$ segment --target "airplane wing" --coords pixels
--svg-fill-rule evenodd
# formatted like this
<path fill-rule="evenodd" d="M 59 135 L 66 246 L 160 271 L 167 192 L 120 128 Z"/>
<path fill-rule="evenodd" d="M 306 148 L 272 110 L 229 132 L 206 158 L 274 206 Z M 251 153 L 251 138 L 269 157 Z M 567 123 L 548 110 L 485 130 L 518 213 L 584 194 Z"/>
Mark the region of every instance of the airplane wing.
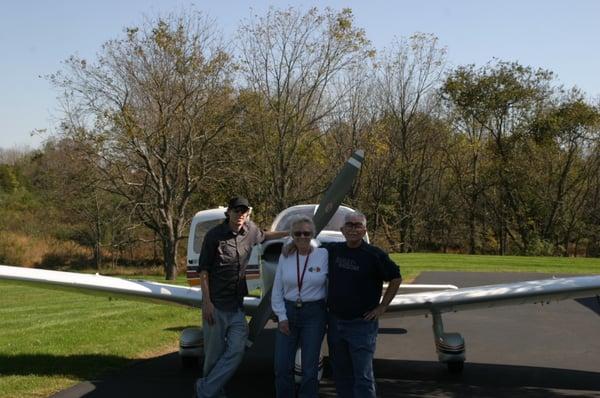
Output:
<path fill-rule="evenodd" d="M 202 295 L 200 288 L 181 286 L 141 280 L 131 280 L 114 277 L 103 276 L 98 274 L 86 274 L 19 267 L 0 265 L 0 279 L 18 281 L 46 288 L 64 290 L 72 290 L 84 293 L 125 299 L 175 304 L 193 307 L 201 307 Z M 247 314 L 252 315 L 258 306 L 260 299 L 252 297 L 246 297 L 243 302 Z"/>
<path fill-rule="evenodd" d="M 396 317 L 429 314 L 433 312 L 442 313 L 484 308 L 533 303 L 543 303 L 600 295 L 600 275 L 592 276 L 557 278 L 473 287 L 457 289 L 449 284 L 447 290 L 395 295 L 384 317 Z M 94 274 L 86 274 L 0 265 L 0 279 L 18 281 L 46 288 L 64 290 L 74 290 L 80 292 L 116 298 L 175 304 L 200 308 L 202 301 L 202 294 L 200 288 L 174 285 L 142 280 L 131 280 Z M 260 298 L 244 297 L 244 308 L 248 315 L 254 314 L 260 302 Z M 431 289 L 439 289 L 440 285 L 433 285 Z M 429 287 L 420 285 L 415 287 Z"/>
<path fill-rule="evenodd" d="M 594 296 L 600 295 L 600 275 L 593 276 L 567 277 L 472 287 L 449 290 L 396 295 L 383 317 L 394 317 L 463 311 L 472 309 L 485 308 L 532 303 L 544 304 L 556 301 Z"/>

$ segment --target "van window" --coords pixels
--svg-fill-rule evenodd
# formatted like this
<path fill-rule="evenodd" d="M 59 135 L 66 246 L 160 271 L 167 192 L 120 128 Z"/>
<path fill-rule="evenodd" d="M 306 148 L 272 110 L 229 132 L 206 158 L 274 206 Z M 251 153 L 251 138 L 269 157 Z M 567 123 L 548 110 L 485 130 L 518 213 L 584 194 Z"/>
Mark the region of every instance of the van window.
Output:
<path fill-rule="evenodd" d="M 197 223 L 195 228 L 194 235 L 194 239 L 193 248 L 194 252 L 199 254 L 201 250 L 205 235 L 210 229 L 223 222 L 223 218 L 213 220 L 209 220 L 202 222 Z"/>

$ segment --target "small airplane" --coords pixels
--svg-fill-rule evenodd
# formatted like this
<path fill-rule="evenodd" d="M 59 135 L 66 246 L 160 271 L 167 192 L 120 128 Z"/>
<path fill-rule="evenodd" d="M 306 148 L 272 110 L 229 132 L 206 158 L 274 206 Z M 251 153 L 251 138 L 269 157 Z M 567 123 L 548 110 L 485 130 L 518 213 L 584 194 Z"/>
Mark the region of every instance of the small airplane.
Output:
<path fill-rule="evenodd" d="M 421 316 L 431 316 L 435 346 L 439 361 L 446 364 L 450 372 L 462 372 L 465 359 L 465 340 L 459 333 L 448 333 L 444 331 L 442 313 L 532 303 L 543 303 L 600 295 L 600 275 L 588 276 L 559 278 L 464 288 L 458 288 L 452 285 L 427 285 L 405 284 L 390 304 L 384 317 Z M 176 304 L 200 308 L 202 301 L 197 269 L 198 258 L 204 235 L 210 228 L 224 220 L 225 207 L 197 212 L 191 223 L 188 242 L 187 275 L 190 287 L 138 280 L 133 280 L 89 274 L 55 271 L 0 265 L 0 279 L 25 282 L 44 287 L 64 289 L 129 299 Z M 340 241 L 344 239 L 340 231 L 345 215 L 355 210 L 340 204 L 350 189 L 364 159 L 364 151 L 358 150 L 350 157 L 325 194 L 319 205 L 297 205 L 284 210 L 274 220 L 270 229 L 274 231 L 288 231 L 291 217 L 298 214 L 313 215 L 317 233 L 316 240 L 321 242 Z M 244 310 L 250 317 L 249 348 L 272 315 L 270 304 L 270 294 L 279 256 L 286 239 L 278 239 L 266 242 L 253 248 L 246 274 L 249 292 L 260 290 L 259 295 L 244 297 Z M 187 328 L 182 331 L 179 352 L 184 366 L 196 364 L 203 351 L 202 329 L 198 328 Z"/>

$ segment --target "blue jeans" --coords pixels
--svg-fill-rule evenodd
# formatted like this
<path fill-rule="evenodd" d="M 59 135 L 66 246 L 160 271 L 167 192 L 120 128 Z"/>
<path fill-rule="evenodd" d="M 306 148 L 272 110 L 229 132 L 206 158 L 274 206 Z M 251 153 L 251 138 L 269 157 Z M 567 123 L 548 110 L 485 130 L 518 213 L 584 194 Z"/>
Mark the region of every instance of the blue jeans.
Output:
<path fill-rule="evenodd" d="M 225 397 L 224 386 L 233 375 L 240 364 L 243 358 L 248 332 L 248 327 L 244 313 L 241 309 L 231 312 L 219 310 L 215 308 L 214 313 L 215 324 L 211 325 L 203 321 L 204 347 L 204 358 L 203 377 L 196 382 L 196 393 L 198 398 L 210 398 Z"/>
<path fill-rule="evenodd" d="M 375 383 L 373 371 L 373 358 L 375 350 L 378 327 L 378 321 L 371 321 L 360 319 L 347 320 L 339 319 L 330 313 L 328 327 L 328 342 L 330 359 L 338 398 L 376 398 Z"/>
<path fill-rule="evenodd" d="M 298 398 L 318 398 L 318 365 L 323 338 L 325 333 L 326 319 L 326 305 L 324 300 L 303 303 L 302 308 L 295 308 L 295 302 L 285 300 L 285 304 L 290 330 L 290 336 L 285 335 L 278 330 L 276 334 L 275 351 L 275 374 L 276 394 L 277 398 L 295 398 L 295 385 L 293 371 L 297 347 L 301 346 L 302 380 L 299 387 Z"/>

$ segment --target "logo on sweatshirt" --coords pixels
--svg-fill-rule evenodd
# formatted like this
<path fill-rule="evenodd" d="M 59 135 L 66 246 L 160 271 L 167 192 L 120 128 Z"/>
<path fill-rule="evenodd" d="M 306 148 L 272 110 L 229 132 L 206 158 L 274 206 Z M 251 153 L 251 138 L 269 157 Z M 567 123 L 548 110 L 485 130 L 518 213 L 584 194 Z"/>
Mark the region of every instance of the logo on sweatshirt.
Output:
<path fill-rule="evenodd" d="M 348 258 L 339 257 L 335 259 L 335 264 L 338 268 L 348 270 L 354 271 L 358 271 L 361 269 L 360 268 L 357 263 L 354 259 Z"/>

